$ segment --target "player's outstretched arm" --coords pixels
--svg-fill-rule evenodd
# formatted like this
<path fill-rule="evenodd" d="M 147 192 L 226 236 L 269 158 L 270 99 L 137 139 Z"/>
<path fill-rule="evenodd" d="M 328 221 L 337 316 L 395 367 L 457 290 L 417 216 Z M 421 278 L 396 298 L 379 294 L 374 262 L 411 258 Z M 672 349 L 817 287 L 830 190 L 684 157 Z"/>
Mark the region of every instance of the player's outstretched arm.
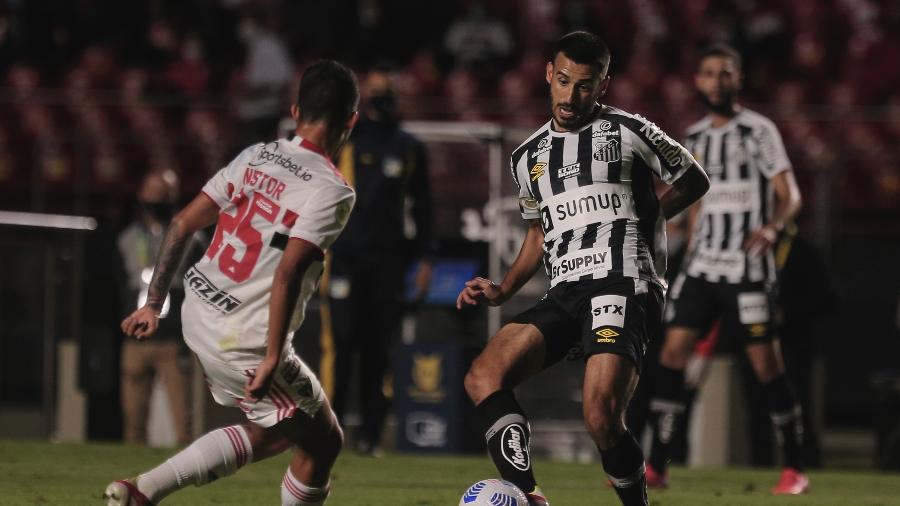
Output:
<path fill-rule="evenodd" d="M 466 282 L 465 286 L 458 296 L 456 305 L 458 309 L 462 309 L 463 305 L 476 305 L 480 303 L 485 303 L 492 306 L 500 305 L 519 290 L 534 274 L 542 263 L 544 234 L 539 220 L 529 220 L 529 227 L 517 258 L 504 278 L 500 285 L 484 278 L 478 277 Z"/>
<path fill-rule="evenodd" d="M 172 281 L 182 262 L 187 249 L 195 232 L 214 223 L 219 211 L 218 205 L 209 197 L 201 193 L 186 207 L 173 218 L 167 229 L 157 257 L 153 275 L 148 290 L 146 303 L 122 321 L 121 328 L 126 335 L 142 340 L 151 337 L 157 328 L 159 315 L 161 311 Z"/>
<path fill-rule="evenodd" d="M 777 173 L 771 179 L 776 199 L 776 205 L 770 223 L 763 226 L 751 232 L 745 240 L 743 247 L 750 255 L 755 256 L 768 251 L 776 242 L 778 234 L 793 217 L 799 212 L 801 205 L 801 195 L 792 169 L 787 169 Z"/>
<path fill-rule="evenodd" d="M 291 317 L 293 316 L 294 306 L 300 294 L 301 284 L 307 269 L 313 261 L 322 257 L 322 252 L 318 246 L 299 238 L 290 238 L 273 278 L 269 308 L 269 322 L 266 343 L 266 354 L 245 387 L 245 396 L 252 402 L 256 402 L 267 394 L 285 342 Z"/>
<path fill-rule="evenodd" d="M 671 188 L 660 199 L 660 204 L 664 216 L 668 219 L 678 214 L 692 204 L 700 199 L 708 190 L 710 186 L 709 180 L 706 174 L 698 164 L 694 163 L 673 183 Z"/>

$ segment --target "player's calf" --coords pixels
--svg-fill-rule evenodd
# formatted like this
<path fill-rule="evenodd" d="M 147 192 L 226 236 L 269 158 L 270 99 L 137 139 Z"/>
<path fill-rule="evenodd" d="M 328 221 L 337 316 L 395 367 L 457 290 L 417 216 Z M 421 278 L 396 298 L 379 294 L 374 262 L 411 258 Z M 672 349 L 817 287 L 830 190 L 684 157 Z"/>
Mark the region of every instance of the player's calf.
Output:
<path fill-rule="evenodd" d="M 609 480 L 623 504 L 627 506 L 644 506 L 648 504 L 643 453 L 632 434 L 623 427 L 621 414 L 610 398 L 600 398 L 584 404 L 584 415 L 587 428 L 601 453 L 601 461 Z"/>
<path fill-rule="evenodd" d="M 294 476 L 290 468 L 288 468 L 284 475 L 281 487 L 281 501 L 282 506 L 315 506 L 324 505 L 330 492 L 330 482 L 321 487 L 312 487 L 303 483 Z"/>
<path fill-rule="evenodd" d="M 527 494 L 538 490 L 531 464 L 530 453 L 530 428 L 524 413 L 510 390 L 498 390 L 485 398 L 476 407 L 485 430 L 485 437 L 490 455 L 502 478 L 514 484 Z"/>
<path fill-rule="evenodd" d="M 253 460 L 253 450 L 248 433 L 243 426 L 238 425 L 215 430 L 199 438 L 186 448 L 155 468 L 139 476 L 135 481 L 136 488 L 152 502 L 157 503 L 162 499 L 175 491 L 190 485 L 200 486 L 232 474 Z"/>

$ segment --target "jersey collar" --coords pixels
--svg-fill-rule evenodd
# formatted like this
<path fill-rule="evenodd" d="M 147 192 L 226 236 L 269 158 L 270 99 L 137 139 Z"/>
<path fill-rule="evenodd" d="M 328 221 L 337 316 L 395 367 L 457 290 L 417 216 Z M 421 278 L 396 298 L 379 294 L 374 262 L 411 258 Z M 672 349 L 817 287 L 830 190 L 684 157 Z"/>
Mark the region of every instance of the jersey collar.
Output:
<path fill-rule="evenodd" d="M 315 153 L 323 157 L 331 163 L 333 163 L 330 157 L 323 148 L 299 136 L 295 136 L 289 141 L 292 145 L 306 149 Z"/>

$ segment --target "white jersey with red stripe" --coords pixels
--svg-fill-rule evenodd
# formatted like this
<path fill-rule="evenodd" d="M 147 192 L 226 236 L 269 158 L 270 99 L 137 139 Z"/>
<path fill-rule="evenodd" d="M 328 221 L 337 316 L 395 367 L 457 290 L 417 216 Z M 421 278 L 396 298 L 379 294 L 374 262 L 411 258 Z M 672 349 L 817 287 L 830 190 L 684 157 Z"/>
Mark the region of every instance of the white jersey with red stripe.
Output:
<path fill-rule="evenodd" d="M 324 253 L 336 239 L 344 227 L 355 200 L 354 192 L 321 149 L 308 141 L 295 137 L 252 146 L 246 149 L 208 181 L 202 191 L 220 207 L 216 230 L 205 256 L 190 268 L 184 277 L 186 297 L 200 303 L 183 306 L 204 315 L 184 313 L 183 320 L 196 319 L 205 327 L 202 332 L 185 333 L 185 338 L 193 350 L 202 349 L 216 354 L 235 352 L 255 354 L 265 352 L 271 289 L 275 272 L 290 237 L 300 239 L 315 245 L 323 254 L 307 268 L 289 326 L 285 349 L 291 349 L 292 334 L 301 324 L 307 302 L 315 292 L 323 269 Z"/>

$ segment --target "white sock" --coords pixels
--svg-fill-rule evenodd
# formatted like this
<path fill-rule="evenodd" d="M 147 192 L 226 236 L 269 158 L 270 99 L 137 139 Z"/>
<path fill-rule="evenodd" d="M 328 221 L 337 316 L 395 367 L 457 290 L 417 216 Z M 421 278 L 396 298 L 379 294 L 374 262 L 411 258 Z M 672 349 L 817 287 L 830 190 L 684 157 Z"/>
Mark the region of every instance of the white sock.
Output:
<path fill-rule="evenodd" d="M 330 492 L 330 483 L 321 488 L 311 487 L 305 485 L 295 478 L 289 467 L 284 476 L 281 489 L 282 506 L 319 506 L 324 505 Z"/>
<path fill-rule="evenodd" d="M 186 448 L 155 468 L 139 476 L 136 485 L 140 491 L 155 503 L 172 493 L 191 484 L 199 486 L 234 473 L 241 467 L 252 461 L 252 450 L 250 441 L 244 427 L 237 425 L 215 430 L 199 438 Z"/>

